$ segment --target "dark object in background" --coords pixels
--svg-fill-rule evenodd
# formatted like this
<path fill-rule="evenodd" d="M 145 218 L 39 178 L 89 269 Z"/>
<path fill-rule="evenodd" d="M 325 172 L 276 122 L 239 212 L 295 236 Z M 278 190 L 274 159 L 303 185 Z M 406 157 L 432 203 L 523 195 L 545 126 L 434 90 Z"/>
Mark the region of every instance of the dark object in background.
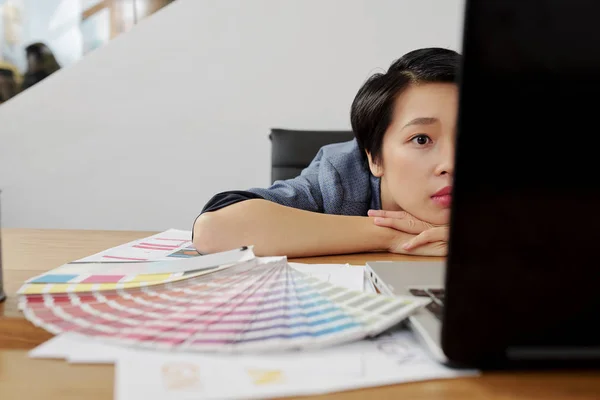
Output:
<path fill-rule="evenodd" d="M 600 187 L 597 146 L 592 144 L 596 126 L 593 121 L 598 112 L 597 96 L 600 91 L 600 63 L 598 18 L 600 2 L 579 0 L 563 1 L 554 0 L 536 1 L 509 0 L 495 1 L 467 0 L 466 7 L 455 163 L 442 330 L 442 346 L 447 357 L 457 364 L 483 369 L 526 368 L 567 368 L 600 367 L 600 327 L 597 320 L 600 314 L 598 242 Z"/>
<path fill-rule="evenodd" d="M 5 68 L 0 68 L 0 104 L 8 100 L 16 95 L 19 91 L 17 83 L 16 78 L 13 71 Z"/>
<path fill-rule="evenodd" d="M 302 130 L 272 129 L 269 138 L 272 143 L 271 166 L 272 164 L 271 181 L 290 179 L 299 176 L 302 170 L 307 167 L 317 154 L 320 148 L 328 144 L 349 141 L 353 139 L 354 135 L 352 131 Z"/>
<path fill-rule="evenodd" d="M 28 66 L 27 72 L 25 73 L 22 86 L 22 91 L 38 83 L 60 69 L 60 66 L 51 50 L 44 43 L 35 43 L 30 45 L 26 49 L 26 51 Z"/>

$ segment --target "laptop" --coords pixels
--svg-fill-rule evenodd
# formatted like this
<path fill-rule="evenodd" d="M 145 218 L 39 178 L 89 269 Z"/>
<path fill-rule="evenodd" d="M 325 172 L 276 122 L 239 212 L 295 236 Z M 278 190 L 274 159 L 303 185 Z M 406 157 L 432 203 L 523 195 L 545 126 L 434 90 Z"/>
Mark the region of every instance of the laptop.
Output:
<path fill-rule="evenodd" d="M 466 0 L 465 9 L 454 181 L 448 256 L 443 262 L 368 262 L 366 268 L 377 288 L 385 293 L 398 294 L 415 293 L 431 297 L 430 306 L 408 320 L 409 324 L 437 358 L 449 365 L 485 369 L 600 367 L 600 251 L 600 148 L 594 144 L 600 133 L 600 53 L 599 2 L 575 0 L 530 2 L 519 0 L 487 1 Z"/>

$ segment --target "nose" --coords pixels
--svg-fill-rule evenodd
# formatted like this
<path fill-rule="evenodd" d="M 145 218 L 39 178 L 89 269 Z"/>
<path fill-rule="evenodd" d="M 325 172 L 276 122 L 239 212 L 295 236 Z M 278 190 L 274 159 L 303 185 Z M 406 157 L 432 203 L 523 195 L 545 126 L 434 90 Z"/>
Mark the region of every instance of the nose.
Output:
<path fill-rule="evenodd" d="M 453 139 L 449 139 L 440 143 L 440 161 L 436 168 L 435 175 L 448 175 L 453 176 L 454 172 L 455 151 L 455 147 Z"/>

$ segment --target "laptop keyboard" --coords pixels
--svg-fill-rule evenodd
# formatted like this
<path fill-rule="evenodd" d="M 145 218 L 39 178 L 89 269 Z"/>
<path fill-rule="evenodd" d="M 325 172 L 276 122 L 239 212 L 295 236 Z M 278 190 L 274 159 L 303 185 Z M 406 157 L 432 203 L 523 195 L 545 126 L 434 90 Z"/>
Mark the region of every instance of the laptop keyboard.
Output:
<path fill-rule="evenodd" d="M 426 307 L 437 319 L 441 321 L 443 312 L 444 302 L 444 298 L 445 290 L 442 288 L 411 288 L 410 293 L 414 296 L 423 297 L 427 297 L 432 300 Z"/>

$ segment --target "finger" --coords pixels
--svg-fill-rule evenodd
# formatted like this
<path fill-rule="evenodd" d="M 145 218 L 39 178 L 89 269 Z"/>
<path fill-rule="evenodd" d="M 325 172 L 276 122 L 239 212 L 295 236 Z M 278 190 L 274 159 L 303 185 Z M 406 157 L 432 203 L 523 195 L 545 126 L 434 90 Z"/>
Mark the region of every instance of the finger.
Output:
<path fill-rule="evenodd" d="M 400 218 L 398 219 L 405 218 L 414 218 L 413 216 L 404 211 L 399 211 L 377 210 L 368 210 L 368 216 L 375 217 L 379 217 Z"/>
<path fill-rule="evenodd" d="M 411 214 L 405 211 L 395 211 L 381 210 L 377 210 L 369 209 L 368 212 L 368 216 L 373 217 L 393 218 L 400 219 L 409 219 L 414 221 L 416 225 L 420 225 L 423 226 L 423 230 L 428 229 L 435 227 L 445 227 L 449 224 L 432 224 L 419 219 Z"/>
<path fill-rule="evenodd" d="M 378 226 L 387 227 L 403 232 L 413 234 L 419 234 L 430 229 L 431 228 L 419 223 L 413 219 L 402 219 L 392 218 L 374 217 L 373 222 Z"/>
<path fill-rule="evenodd" d="M 448 251 L 448 247 L 447 242 L 432 242 L 414 249 L 414 250 L 406 253 L 419 256 L 432 256 L 443 257 L 447 256 Z"/>
<path fill-rule="evenodd" d="M 416 247 L 411 250 L 405 250 L 402 245 L 409 240 L 404 239 L 399 241 L 401 242 L 396 245 L 390 247 L 389 251 L 393 253 L 402 254 L 406 254 L 416 256 L 446 256 L 448 251 L 448 244 L 446 241 L 442 241 L 432 242 Z"/>
<path fill-rule="evenodd" d="M 432 228 L 421 233 L 403 245 L 403 250 L 411 250 L 418 247 L 429 243 L 436 242 L 448 242 L 448 228 L 444 227 L 435 227 L 437 228 Z"/>
<path fill-rule="evenodd" d="M 410 232 L 413 233 L 421 233 L 421 232 L 434 227 L 434 225 L 423 221 L 404 211 L 398 211 L 376 210 L 369 210 L 368 213 L 369 216 L 377 218 L 389 218 L 408 221 L 409 226 L 413 227 Z"/>

